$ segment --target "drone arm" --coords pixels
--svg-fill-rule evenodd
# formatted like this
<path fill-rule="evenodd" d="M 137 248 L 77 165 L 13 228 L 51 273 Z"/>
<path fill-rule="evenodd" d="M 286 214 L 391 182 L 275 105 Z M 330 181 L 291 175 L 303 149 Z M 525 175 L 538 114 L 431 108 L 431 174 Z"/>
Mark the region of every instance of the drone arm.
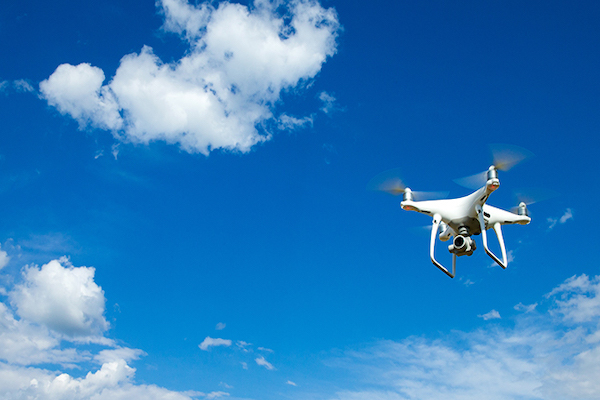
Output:
<path fill-rule="evenodd" d="M 490 250 L 488 246 L 486 226 L 482 208 L 480 206 L 476 206 L 478 218 L 480 224 L 482 239 L 485 251 L 494 261 L 504 269 L 508 268 L 507 267 L 507 261 L 506 250 L 501 228 L 500 222 L 494 223 L 493 228 L 497 236 L 500 246 L 502 254 L 502 261 Z"/>
<path fill-rule="evenodd" d="M 451 278 L 454 278 L 455 274 L 456 256 L 455 254 L 453 259 L 452 274 L 442 265 L 435 259 L 435 245 L 438 228 L 442 220 L 441 215 L 436 213 L 433 218 L 433 222 L 432 227 L 430 243 L 430 256 L 432 263 Z"/>

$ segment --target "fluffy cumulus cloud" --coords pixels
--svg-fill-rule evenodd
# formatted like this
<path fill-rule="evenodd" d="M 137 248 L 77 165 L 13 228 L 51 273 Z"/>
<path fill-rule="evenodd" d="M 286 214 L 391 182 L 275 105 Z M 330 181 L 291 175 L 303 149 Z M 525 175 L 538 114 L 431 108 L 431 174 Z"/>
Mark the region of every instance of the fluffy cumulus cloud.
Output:
<path fill-rule="evenodd" d="M 546 311 L 541 312 L 538 307 L 518 305 L 517 309 L 525 309 L 525 313 L 518 314 L 514 327 L 489 326 L 472 332 L 453 332 L 446 337 L 436 339 L 417 337 L 411 337 L 401 341 L 382 341 L 364 350 L 347 352 L 343 358 L 335 360 L 334 365 L 348 369 L 358 390 L 339 391 L 332 399 L 343 400 L 375 399 L 383 400 L 434 399 L 570 399 L 600 399 L 600 362 L 600 277 L 591 278 L 584 275 L 570 278 L 545 296 Z"/>
<path fill-rule="evenodd" d="M 9 296 L 11 303 L 16 309 L 18 314 L 22 319 L 46 326 L 54 331 L 70 336 L 78 336 L 91 337 L 101 335 L 108 328 L 108 324 L 103 315 L 105 300 L 103 291 L 94 281 L 95 268 L 80 267 L 76 269 L 65 260 L 54 260 L 39 268 L 34 266 L 25 268 L 23 272 L 24 280 L 22 284 L 16 286 Z"/>
<path fill-rule="evenodd" d="M 80 64 L 76 66 L 68 64 L 61 64 L 49 78 L 40 83 L 40 91 L 50 105 L 56 107 L 61 113 L 69 115 L 78 121 L 82 128 L 89 124 L 104 129 L 118 129 L 123 125 L 115 97 L 108 87 L 102 85 L 105 78 L 102 70 L 89 64 Z"/>
<path fill-rule="evenodd" d="M 250 6 L 224 2 L 217 4 L 210 2 L 193 5 L 184 0 L 159 0 L 157 4 L 165 19 L 163 30 L 179 35 L 189 47 L 187 54 L 176 62 L 164 63 L 147 45 L 138 53 L 124 56 L 114 77 L 108 83 L 102 70 L 89 64 L 61 64 L 48 79 L 40 83 L 40 94 L 60 112 L 77 120 L 82 128 L 89 126 L 113 131 L 114 135 L 122 140 L 144 144 L 159 140 L 179 145 L 186 151 L 207 154 L 215 148 L 246 152 L 254 145 L 270 138 L 269 120 L 280 129 L 292 129 L 312 123 L 311 117 L 274 116 L 275 104 L 280 101 L 282 92 L 299 87 L 317 75 L 326 59 L 335 53 L 339 24 L 334 10 L 324 8 L 315 0 L 301 0 L 279 1 L 257 0 Z"/>
<path fill-rule="evenodd" d="M 5 292 L 10 302 L 0 304 L 0 398 L 14 400 L 28 399 L 111 400 L 120 399 L 189 400 L 200 397 L 217 398 L 228 394 L 224 392 L 201 393 L 197 392 L 176 392 L 153 385 L 135 384 L 135 370 L 129 363 L 143 355 L 142 351 L 120 346 L 103 335 L 108 327 L 104 315 L 105 300 L 103 291 L 94 281 L 94 268 L 74 267 L 65 258 L 49 262 L 40 268 L 33 266 L 25 267 L 20 282 Z M 75 368 L 80 369 L 89 367 L 93 370 L 79 377 L 75 377 L 61 370 Z M 80 346 L 91 342 L 95 343 L 96 353 L 87 346 L 82 350 Z"/>

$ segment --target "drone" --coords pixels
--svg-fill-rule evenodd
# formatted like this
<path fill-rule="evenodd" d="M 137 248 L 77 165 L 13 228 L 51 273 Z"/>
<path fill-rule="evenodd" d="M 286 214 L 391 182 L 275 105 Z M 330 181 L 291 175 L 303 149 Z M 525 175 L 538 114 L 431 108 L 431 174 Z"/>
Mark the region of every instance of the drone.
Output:
<path fill-rule="evenodd" d="M 505 270 L 509 264 L 501 226 L 515 224 L 526 225 L 531 222 L 526 203 L 521 201 L 514 212 L 501 209 L 490 205 L 486 203 L 490 195 L 499 188 L 498 170 L 507 170 L 524 158 L 524 149 L 520 149 L 517 156 L 511 155 L 509 161 L 498 161 L 482 174 L 485 181 L 480 188 L 470 194 L 460 198 L 417 201 L 413 198 L 418 192 L 414 192 L 408 187 L 404 187 L 399 179 L 389 180 L 377 183 L 378 189 L 394 194 L 403 194 L 403 199 L 400 205 L 403 210 L 413 211 L 433 217 L 431 231 L 429 251 L 430 259 L 434 265 L 451 278 L 456 274 L 456 257 L 471 256 L 476 249 L 476 243 L 472 236 L 481 234 L 483 244 L 486 254 Z M 435 245 L 438 238 L 444 243 L 452 239 L 448 249 L 452 256 L 452 272 L 438 261 L 435 256 Z M 500 244 L 501 258 L 492 252 L 488 245 L 487 229 L 493 229 Z"/>

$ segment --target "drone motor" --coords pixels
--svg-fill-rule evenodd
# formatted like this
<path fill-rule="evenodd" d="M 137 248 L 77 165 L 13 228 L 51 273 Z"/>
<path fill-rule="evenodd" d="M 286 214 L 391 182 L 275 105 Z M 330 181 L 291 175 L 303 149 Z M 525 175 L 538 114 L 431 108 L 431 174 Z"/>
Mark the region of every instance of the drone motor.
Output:
<path fill-rule="evenodd" d="M 520 202 L 519 206 L 518 204 L 517 214 L 521 216 L 528 216 L 528 211 L 526 203 L 522 202 Z"/>

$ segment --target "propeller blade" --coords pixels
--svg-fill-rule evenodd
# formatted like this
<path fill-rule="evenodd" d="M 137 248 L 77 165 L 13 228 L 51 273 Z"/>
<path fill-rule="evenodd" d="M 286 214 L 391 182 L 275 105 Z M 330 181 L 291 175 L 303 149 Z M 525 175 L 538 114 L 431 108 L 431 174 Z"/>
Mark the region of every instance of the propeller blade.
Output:
<path fill-rule="evenodd" d="M 383 172 L 377 175 L 368 182 L 367 187 L 368 190 L 382 191 L 394 195 L 398 195 L 404 193 L 406 186 L 399 177 L 400 175 L 400 168 L 395 168 Z"/>
<path fill-rule="evenodd" d="M 395 196 L 402 195 L 407 187 L 399 176 L 400 176 L 400 168 L 395 168 L 381 173 L 372 178 L 367 185 L 367 189 L 370 190 L 382 191 Z M 414 200 L 430 200 L 446 198 L 450 192 L 436 191 L 438 192 L 412 191 Z"/>
<path fill-rule="evenodd" d="M 550 189 L 544 188 L 529 188 L 525 189 L 517 190 L 515 194 L 519 202 L 523 202 L 529 205 L 542 201 L 550 199 L 558 196 L 558 192 Z"/>
<path fill-rule="evenodd" d="M 452 180 L 457 184 L 466 188 L 474 190 L 479 188 L 486 184 L 487 180 L 487 170 L 465 177 Z"/>
<path fill-rule="evenodd" d="M 533 153 L 521 147 L 513 145 L 503 144 L 492 144 L 489 146 L 492 154 L 492 161 L 497 170 L 508 171 L 516 165 L 525 160 L 533 156 Z"/>
<path fill-rule="evenodd" d="M 504 144 L 490 144 L 489 146 L 492 157 L 492 163 L 497 170 L 504 171 L 508 171 L 509 170 L 521 162 L 533 156 L 533 153 L 519 146 Z M 454 179 L 454 182 L 461 186 L 474 190 L 479 188 L 486 184 L 487 180 L 487 170 L 462 178 Z"/>
<path fill-rule="evenodd" d="M 515 195 L 519 203 L 523 202 L 527 206 L 559 196 L 557 191 L 545 188 L 528 188 L 526 189 L 522 189 L 515 191 Z M 515 213 L 517 212 L 519 207 L 518 206 L 511 208 L 511 211 Z"/>

